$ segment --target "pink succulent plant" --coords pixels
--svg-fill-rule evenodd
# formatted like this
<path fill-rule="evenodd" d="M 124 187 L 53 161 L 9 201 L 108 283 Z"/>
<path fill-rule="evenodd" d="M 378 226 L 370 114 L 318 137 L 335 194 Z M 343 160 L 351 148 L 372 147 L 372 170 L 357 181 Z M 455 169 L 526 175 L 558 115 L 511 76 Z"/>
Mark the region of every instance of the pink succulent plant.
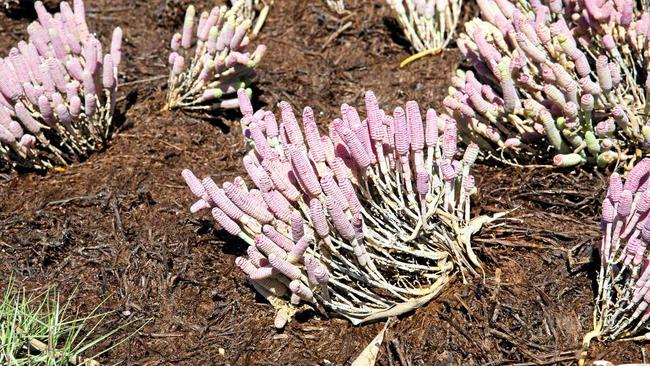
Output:
<path fill-rule="evenodd" d="M 412 100 L 406 104 L 406 111 L 399 107 L 391 114 L 380 109 L 374 94 L 367 91 L 365 99 L 368 116 L 363 121 L 355 108 L 345 104 L 341 108 L 341 118 L 334 119 L 329 126 L 329 135 L 321 135 L 312 108 L 303 109 L 301 126 L 290 105 L 284 102 L 278 104 L 282 120 L 279 126 L 271 113 L 263 110 L 253 111 L 245 94 L 240 90 L 239 99 L 245 136 L 249 139 L 249 149 L 243 158 L 244 167 L 256 188 L 247 188 L 240 177 L 220 188 L 208 177 L 201 181 L 187 169 L 181 174 L 198 200 L 190 209 L 211 208 L 215 219 L 231 234 L 237 236 L 248 244 L 247 256 L 238 258 L 237 263 L 249 277 L 254 287 L 278 309 L 275 325 L 284 326 L 302 303 L 324 307 L 357 323 L 379 318 L 398 312 L 408 311 L 434 296 L 451 277 L 452 273 L 474 274 L 480 265 L 471 250 L 470 237 L 481 225 L 470 223 L 470 197 L 476 189 L 470 170 L 479 153 L 477 145 L 469 145 L 462 159 L 457 160 L 457 127 L 456 122 L 429 109 L 423 122 L 418 104 Z M 280 296 L 277 286 L 285 287 Z"/>

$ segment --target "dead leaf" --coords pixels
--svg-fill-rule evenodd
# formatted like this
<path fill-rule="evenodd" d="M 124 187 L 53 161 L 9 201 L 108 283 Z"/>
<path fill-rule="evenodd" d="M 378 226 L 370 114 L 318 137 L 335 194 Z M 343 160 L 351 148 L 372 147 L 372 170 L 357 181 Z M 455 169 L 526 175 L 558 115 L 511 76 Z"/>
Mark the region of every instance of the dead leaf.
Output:
<path fill-rule="evenodd" d="M 385 332 L 390 322 L 390 318 L 383 328 L 379 333 L 352 363 L 351 366 L 374 366 L 384 337 Z"/>

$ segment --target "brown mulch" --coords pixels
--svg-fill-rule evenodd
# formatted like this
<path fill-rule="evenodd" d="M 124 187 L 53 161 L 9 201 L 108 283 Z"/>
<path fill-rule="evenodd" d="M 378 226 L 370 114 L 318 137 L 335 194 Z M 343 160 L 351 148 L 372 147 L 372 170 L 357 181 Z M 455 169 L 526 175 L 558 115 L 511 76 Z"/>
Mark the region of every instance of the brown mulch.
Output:
<path fill-rule="evenodd" d="M 34 290 L 54 285 L 82 311 L 88 311 L 104 300 L 101 311 L 113 311 L 102 328 L 106 330 L 136 320 L 119 335 L 128 335 L 147 320 L 144 330 L 99 359 L 106 364 L 145 365 L 286 365 L 347 364 L 382 328 L 381 323 L 356 328 L 343 319 L 320 319 L 312 314 L 293 320 L 282 333 L 273 329 L 273 309 L 256 296 L 232 261 L 243 250 L 213 226 L 211 218 L 189 214 L 192 199 L 179 174 L 184 167 L 222 182 L 244 173 L 239 161 L 245 152 L 235 114 L 217 115 L 208 120 L 192 118 L 179 113 L 160 112 L 166 91 L 168 39 L 179 28 L 187 1 L 86 0 L 91 25 L 107 43 L 112 27 L 120 25 L 125 33 L 117 134 L 109 148 L 61 172 L 35 173 L 0 178 L 0 278 L 15 277 L 18 284 Z M 480 196 L 473 205 L 476 214 L 512 210 L 508 218 L 483 230 L 474 240 L 486 276 L 452 284 L 439 298 L 390 326 L 377 365 L 494 365 L 575 364 L 584 332 L 590 331 L 594 296 L 592 249 L 599 238 L 598 213 L 605 182 L 604 173 L 523 169 L 486 164 L 475 169 Z M 257 105 L 269 108 L 284 99 L 299 109 L 312 105 L 322 126 L 337 114 L 341 102 L 361 106 L 364 90 L 373 89 L 386 109 L 414 98 L 424 106 L 440 107 L 452 72 L 460 60 L 455 50 L 424 59 L 399 70 L 398 64 L 411 52 L 386 7 L 378 1 L 346 1 L 352 13 L 340 16 L 333 13 L 320 1 L 277 0 L 259 39 L 269 50 L 258 72 Z M 4 53 L 23 36 L 32 13 L 0 14 L 0 47 Z M 642 344 L 621 343 L 610 345 L 594 344 L 589 355 L 614 361 L 641 362 Z M 213 1 L 194 1 L 198 9 L 206 9 Z"/>

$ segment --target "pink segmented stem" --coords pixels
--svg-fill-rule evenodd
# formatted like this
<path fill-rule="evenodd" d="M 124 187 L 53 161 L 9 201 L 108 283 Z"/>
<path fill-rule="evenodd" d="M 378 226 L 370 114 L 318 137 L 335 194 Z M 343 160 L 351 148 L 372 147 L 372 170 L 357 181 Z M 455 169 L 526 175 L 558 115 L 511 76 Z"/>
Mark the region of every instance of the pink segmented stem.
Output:
<path fill-rule="evenodd" d="M 634 198 L 632 192 L 628 190 L 624 190 L 621 194 L 621 197 L 617 209 L 617 213 L 619 216 L 624 218 L 630 215 Z"/>
<path fill-rule="evenodd" d="M 278 125 L 274 115 L 272 112 L 266 112 L 264 116 L 264 120 L 263 120 L 267 136 L 267 137 L 272 138 L 274 138 L 278 136 Z"/>
<path fill-rule="evenodd" d="M 612 173 L 609 180 L 609 185 L 607 193 L 607 197 L 613 202 L 616 203 L 620 200 L 623 189 L 623 185 L 621 177 L 618 173 Z"/>
<path fill-rule="evenodd" d="M 603 90 L 607 91 L 611 90 L 613 86 L 611 72 L 608 66 L 608 60 L 606 56 L 602 55 L 597 58 L 596 65 L 596 72 L 598 77 L 598 81 L 600 86 Z"/>
<path fill-rule="evenodd" d="M 18 122 L 14 121 L 10 121 L 7 127 L 7 128 L 13 135 L 15 139 L 21 139 L 24 134 L 24 132 L 21 126 Z"/>
<path fill-rule="evenodd" d="M 53 51 L 54 51 L 54 56 L 59 59 L 65 59 L 66 53 L 65 46 L 60 33 L 58 29 L 54 28 L 50 28 L 47 32 L 50 39 L 50 43 Z"/>
<path fill-rule="evenodd" d="M 470 143 L 467 147 L 463 156 L 463 163 L 469 166 L 472 166 L 476 160 L 478 156 L 480 150 L 478 145 L 474 143 Z"/>
<path fill-rule="evenodd" d="M 34 8 L 36 12 L 38 19 L 39 23 L 43 25 L 44 27 L 49 28 L 52 17 L 50 13 L 47 10 L 44 5 L 41 1 L 38 1 L 34 3 Z"/>
<path fill-rule="evenodd" d="M 423 149 L 425 140 L 422 120 L 418 104 L 414 101 L 408 101 L 406 104 L 406 110 L 407 120 L 410 138 L 410 144 L 413 151 L 418 151 Z"/>
<path fill-rule="evenodd" d="M 308 275 L 308 280 L 311 286 L 315 286 L 321 284 L 326 284 L 329 280 L 329 273 L 326 267 L 321 264 L 315 257 L 305 256 L 305 263 Z"/>
<path fill-rule="evenodd" d="M 329 136 L 322 135 L 320 139 L 321 139 L 321 145 L 323 149 L 325 158 L 328 163 L 328 164 L 334 160 L 336 158 L 335 155 L 334 145 Z"/>
<path fill-rule="evenodd" d="M 247 92 L 246 89 L 240 88 L 237 92 L 238 99 L 240 111 L 243 116 L 245 116 L 249 117 L 253 115 L 254 110 Z"/>
<path fill-rule="evenodd" d="M 304 144 L 304 139 L 302 133 L 298 124 L 292 108 L 290 104 L 283 101 L 279 105 L 281 111 L 282 121 L 285 127 L 286 132 L 290 143 L 299 146 Z"/>
<path fill-rule="evenodd" d="M 116 85 L 116 77 L 114 72 L 113 63 L 113 58 L 107 54 L 104 58 L 102 77 L 102 81 L 104 88 L 109 89 L 113 89 Z"/>
<path fill-rule="evenodd" d="M 456 178 L 457 174 L 454 168 L 449 160 L 441 160 L 439 164 L 439 168 L 445 181 L 450 181 Z"/>
<path fill-rule="evenodd" d="M 305 235 L 299 240 L 291 250 L 289 254 L 291 255 L 289 256 L 295 258 L 299 259 L 302 258 L 304 254 L 311 244 L 312 245 L 314 242 L 314 238 L 310 236 Z"/>
<path fill-rule="evenodd" d="M 16 138 L 8 128 L 0 124 L 0 142 L 1 142 L 8 145 L 14 144 L 16 142 Z"/>
<path fill-rule="evenodd" d="M 46 124 L 51 126 L 54 121 L 54 112 L 49 100 L 46 95 L 41 95 L 38 100 L 38 107 L 42 117 Z"/>
<path fill-rule="evenodd" d="M 371 164 L 376 164 L 377 160 L 374 152 L 373 143 L 370 137 L 368 124 L 365 119 L 361 124 L 358 124 L 353 127 L 353 130 L 361 142 L 365 149 L 367 154 L 371 161 Z"/>
<path fill-rule="evenodd" d="M 351 176 L 351 171 L 346 165 L 342 158 L 336 156 L 330 163 L 330 167 L 334 173 L 336 177 L 339 182 L 345 179 L 349 179 Z"/>
<path fill-rule="evenodd" d="M 40 131 L 40 126 L 38 122 L 34 118 L 22 102 L 17 102 L 14 106 L 16 116 L 20 121 L 22 125 L 28 131 L 33 134 L 38 134 Z"/>
<path fill-rule="evenodd" d="M 395 135 L 394 124 L 394 120 L 392 116 L 387 115 L 384 120 L 384 124 L 386 128 L 388 143 L 391 149 L 395 149 Z"/>
<path fill-rule="evenodd" d="M 343 180 L 339 181 L 339 186 L 345 197 L 349 205 L 350 210 L 354 213 L 361 212 L 362 210 L 362 206 L 360 202 L 356 192 L 350 180 L 348 178 Z"/>
<path fill-rule="evenodd" d="M 215 182 L 210 178 L 208 177 L 203 179 L 202 184 L 205 191 L 207 195 L 210 199 L 216 205 L 230 217 L 235 220 L 239 220 L 245 215 L 243 211 L 233 202 L 228 198 L 223 190 L 217 186 Z"/>
<path fill-rule="evenodd" d="M 614 220 L 616 216 L 616 211 L 612 202 L 610 199 L 606 199 L 603 201 L 602 208 L 602 212 L 601 214 L 603 222 L 608 223 L 612 223 Z"/>
<path fill-rule="evenodd" d="M 395 140 L 395 148 L 399 155 L 407 155 L 409 151 L 409 133 L 408 126 L 405 114 L 403 109 L 399 107 L 394 109 L 393 117 Z"/>
<path fill-rule="evenodd" d="M 183 48 L 188 49 L 192 46 L 192 37 L 195 19 L 195 10 L 194 6 L 190 5 L 187 9 L 185 16 L 182 33 L 181 44 Z"/>
<path fill-rule="evenodd" d="M 478 48 L 479 52 L 484 59 L 489 60 L 493 60 L 498 63 L 501 59 L 501 53 L 496 50 L 485 38 L 484 34 L 481 29 L 476 29 L 472 35 L 473 38 Z"/>
<path fill-rule="evenodd" d="M 304 236 L 304 221 L 302 216 L 298 210 L 294 210 L 291 215 L 291 228 L 292 238 L 295 243 L 297 241 Z"/>
<path fill-rule="evenodd" d="M 364 226 L 363 217 L 361 213 L 358 212 L 354 214 L 353 215 L 351 222 L 355 232 L 355 237 L 358 243 L 362 243 L 364 239 Z"/>
<path fill-rule="evenodd" d="M 625 246 L 624 250 L 626 255 L 624 261 L 624 265 L 629 265 L 640 250 L 642 251 L 645 250 L 645 246 L 644 246 L 642 241 L 638 238 L 631 238 Z"/>
<path fill-rule="evenodd" d="M 308 302 L 312 302 L 314 297 L 312 291 L 307 287 L 300 281 L 296 279 L 290 283 L 290 287 L 291 291 L 301 299 Z"/>
<path fill-rule="evenodd" d="M 269 208 L 272 213 L 279 219 L 286 223 L 290 223 L 291 217 L 292 207 L 288 200 L 279 192 L 275 190 L 272 190 L 267 192 L 263 192 L 262 195 L 263 199 Z"/>
<path fill-rule="evenodd" d="M 506 70 L 501 73 L 501 80 L 500 85 L 503 91 L 503 95 L 504 107 L 508 112 L 513 112 L 519 107 L 520 103 L 519 97 L 513 81 L 509 71 Z"/>
<path fill-rule="evenodd" d="M 285 251 L 288 252 L 292 250 L 294 246 L 294 242 L 290 239 L 278 232 L 273 226 L 269 225 L 263 225 L 262 231 L 268 238 Z"/>
<path fill-rule="evenodd" d="M 628 174 L 624 185 L 624 189 L 632 192 L 636 192 L 644 179 L 648 179 L 648 175 L 650 172 L 650 158 L 644 158 L 641 162 L 637 163 Z"/>
<path fill-rule="evenodd" d="M 452 159 L 455 155 L 457 151 L 457 129 L 455 120 L 448 119 L 446 122 L 443 137 L 443 154 L 446 159 Z"/>
<path fill-rule="evenodd" d="M 199 199 L 193 204 L 192 204 L 190 208 L 190 212 L 193 213 L 193 214 L 205 209 L 212 208 L 212 204 L 210 202 L 206 201 L 203 199 Z"/>
<path fill-rule="evenodd" d="M 342 137 L 357 165 L 362 169 L 367 167 L 372 163 L 366 149 L 353 131 L 346 127 L 343 131 Z"/>
<path fill-rule="evenodd" d="M 636 204 L 635 211 L 638 213 L 642 214 L 648 212 L 649 209 L 650 211 L 650 190 L 645 190 Z"/>
<path fill-rule="evenodd" d="M 417 171 L 416 186 L 418 192 L 421 196 L 425 196 L 429 191 L 429 174 L 423 170 Z"/>
<path fill-rule="evenodd" d="M 211 212 L 213 217 L 226 231 L 232 235 L 236 236 L 240 234 L 241 230 L 240 226 L 221 210 L 215 206 Z"/>
<path fill-rule="evenodd" d="M 277 153 L 272 149 L 263 133 L 260 125 L 254 122 L 248 126 L 248 130 L 251 138 L 255 144 L 255 149 L 263 159 L 272 159 Z"/>
<path fill-rule="evenodd" d="M 273 253 L 268 255 L 268 258 L 270 265 L 289 278 L 293 280 L 299 280 L 302 274 L 300 269 L 296 266 L 288 262 L 281 257 Z"/>
<path fill-rule="evenodd" d="M 188 169 L 185 169 L 180 173 L 193 194 L 197 197 L 201 198 L 206 196 L 206 192 L 200 180 Z"/>
<path fill-rule="evenodd" d="M 342 117 L 346 124 L 346 127 L 350 128 L 361 123 L 361 120 L 357 111 L 356 108 L 350 106 L 346 104 L 345 103 L 342 107 Z"/>
<path fill-rule="evenodd" d="M 43 89 L 39 86 L 37 87 L 30 83 L 23 83 L 22 87 L 24 91 L 27 98 L 32 105 L 38 105 L 38 100 L 41 95 L 43 95 Z"/>
<path fill-rule="evenodd" d="M 244 166 L 249 176 L 255 185 L 263 192 L 268 192 L 275 188 L 271 179 L 261 166 L 257 165 L 250 156 L 245 156 L 243 159 Z"/>
<path fill-rule="evenodd" d="M 312 159 L 316 162 L 326 162 L 326 155 L 324 147 L 322 143 L 321 139 L 315 119 L 313 111 L 310 107 L 306 107 L 303 111 L 303 124 L 306 138 L 309 149 L 309 153 Z"/>
<path fill-rule="evenodd" d="M 329 215 L 334 227 L 337 231 L 344 239 L 349 240 L 353 240 L 355 237 L 355 232 L 353 226 L 347 218 L 341 207 L 337 201 L 332 197 L 326 197 L 326 205 Z"/>
<path fill-rule="evenodd" d="M 259 234 L 255 236 L 255 245 L 258 250 L 268 256 L 274 255 L 274 256 L 282 258 L 286 258 L 287 253 L 283 249 L 273 242 L 273 241 L 263 234 Z"/>
<path fill-rule="evenodd" d="M 228 198 L 245 213 L 262 223 L 268 223 L 273 220 L 273 216 L 265 207 L 260 207 L 254 199 L 246 192 L 244 192 L 233 184 L 229 182 L 225 182 L 223 185 L 223 190 Z"/>
<path fill-rule="evenodd" d="M 291 159 L 291 164 L 293 168 L 293 171 L 296 176 L 302 183 L 309 194 L 316 197 L 322 193 L 321 187 L 316 174 L 309 160 L 302 151 L 290 144 L 288 148 L 289 155 Z"/>
<path fill-rule="evenodd" d="M 382 141 L 384 137 L 383 121 L 380 114 L 380 111 L 377 100 L 374 93 L 371 91 L 367 91 L 365 95 L 365 103 L 367 114 L 367 119 L 369 127 L 370 132 L 370 136 L 373 141 Z"/>
<path fill-rule="evenodd" d="M 473 106 L 480 114 L 485 115 L 491 112 L 494 108 L 491 103 L 487 102 L 481 95 L 481 92 L 472 86 L 467 86 L 465 90 Z"/>
<path fill-rule="evenodd" d="M 277 190 L 281 192 L 286 198 L 293 202 L 297 201 L 300 197 L 300 193 L 297 189 L 289 179 L 280 161 L 276 159 L 272 159 L 270 160 L 264 160 L 262 163 L 264 168 L 268 174 L 271 178 Z"/>
<path fill-rule="evenodd" d="M 331 174 L 327 173 L 321 177 L 321 185 L 326 195 L 334 197 L 338 201 L 340 202 L 343 210 L 348 210 L 349 206 L 345 197 L 339 186 L 336 182 Z"/>
<path fill-rule="evenodd" d="M 16 74 L 20 83 L 26 83 L 31 82 L 28 72 L 28 68 L 24 58 L 20 51 L 14 46 L 9 53 L 9 62 L 11 63 L 12 67 Z"/>
<path fill-rule="evenodd" d="M 312 198 L 309 202 L 309 211 L 313 226 L 318 236 L 323 238 L 329 236 L 329 227 L 321 202 L 316 198 Z"/>
<path fill-rule="evenodd" d="M 116 27 L 113 31 L 110 48 L 110 53 L 113 59 L 113 65 L 116 66 L 120 64 L 121 60 L 121 48 L 122 44 L 123 32 L 120 27 Z"/>
<path fill-rule="evenodd" d="M 200 14 L 196 34 L 198 39 L 202 41 L 206 41 L 207 39 L 208 29 L 206 28 L 207 22 L 209 15 L 210 14 L 205 11 L 204 11 Z"/>
<path fill-rule="evenodd" d="M 28 134 L 26 134 L 22 136 L 19 142 L 20 145 L 27 148 L 32 148 L 36 142 L 36 138 L 32 135 Z"/>
<path fill-rule="evenodd" d="M 256 280 L 262 280 L 271 278 L 279 272 L 278 270 L 272 267 L 266 266 L 268 267 L 263 267 L 254 269 L 249 275 L 251 279 Z"/>
<path fill-rule="evenodd" d="M 436 112 L 432 109 L 428 109 L 427 111 L 426 118 L 425 139 L 427 147 L 435 147 L 438 142 L 438 118 Z"/>
<path fill-rule="evenodd" d="M 268 264 L 268 260 L 265 255 L 260 252 L 259 251 L 256 247 L 251 245 L 247 248 L 246 253 L 247 251 L 248 258 L 255 267 L 260 267 L 269 265 Z"/>

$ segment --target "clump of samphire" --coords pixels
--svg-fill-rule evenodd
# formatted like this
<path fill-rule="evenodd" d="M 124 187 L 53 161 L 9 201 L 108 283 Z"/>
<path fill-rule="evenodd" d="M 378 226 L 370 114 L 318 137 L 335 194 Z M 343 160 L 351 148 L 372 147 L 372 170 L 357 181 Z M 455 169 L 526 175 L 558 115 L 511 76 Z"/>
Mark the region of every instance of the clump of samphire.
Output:
<path fill-rule="evenodd" d="M 461 159 L 457 159 L 457 126 L 454 120 L 438 116 L 431 108 L 423 119 L 418 104 L 412 100 L 389 115 L 380 109 L 372 91 L 366 94 L 367 119 L 362 120 L 356 109 L 346 104 L 341 107 L 341 117 L 329 124 L 329 135 L 320 135 L 313 110 L 307 106 L 302 113 L 302 129 L 290 105 L 285 102 L 279 104 L 282 123 L 278 125 L 273 113 L 262 110 L 254 111 L 244 90 L 239 90 L 240 105 L 243 116 L 242 125 L 250 147 L 242 161 L 254 186 L 248 186 L 242 177 L 219 185 L 209 177 L 200 180 L 188 169 L 182 173 L 190 189 L 198 198 L 191 211 L 210 210 L 215 220 L 227 231 L 248 244 L 247 255 L 236 258 L 237 265 L 248 275 L 252 285 L 277 308 L 276 326 L 282 327 L 302 305 L 326 309 L 346 317 L 356 324 L 403 313 L 420 306 L 432 298 L 457 274 L 474 274 L 480 265 L 472 250 L 470 238 L 489 217 L 470 218 L 470 199 L 476 190 L 470 170 L 478 154 L 478 147 L 470 144 Z"/>
<path fill-rule="evenodd" d="M 585 350 L 589 345 L 590 340 L 595 337 L 608 341 L 620 339 L 649 340 L 650 336 L 650 260 L 648 254 L 648 246 L 650 239 L 650 158 L 645 158 L 632 168 L 624 182 L 617 173 L 611 175 L 607 194 L 602 205 L 602 217 L 601 222 L 602 238 L 599 249 L 600 262 L 600 270 L 597 281 L 598 285 L 598 294 L 595 302 L 594 319 L 594 330 L 585 336 Z"/>
<path fill-rule="evenodd" d="M 239 1 L 231 9 L 225 6 L 215 7 L 209 12 L 204 12 L 197 18 L 194 6 L 188 7 L 182 32 L 174 34 L 171 41 L 172 53 L 168 56 L 171 69 L 168 83 L 169 87 L 166 109 L 179 109 L 190 112 L 204 112 L 217 110 L 238 108 L 239 104 L 236 91 L 245 87 L 248 94 L 253 93 L 249 87 L 256 67 L 266 51 L 266 46 L 259 45 L 253 53 L 249 52 L 249 35 L 252 23 L 243 11 L 245 2 Z"/>
<path fill-rule="evenodd" d="M 122 31 L 119 27 L 114 30 L 110 49 L 105 54 L 99 41 L 87 28 L 83 0 L 74 0 L 72 8 L 66 1 L 60 2 L 60 13 L 50 14 L 39 0 L 34 4 L 39 19 L 28 26 L 29 40 L 18 42 L 5 58 L 0 59 L 0 167 L 36 169 L 42 169 L 60 166 L 85 158 L 90 152 L 105 147 L 110 134 L 116 98 L 117 80 L 117 67 L 120 63 Z"/>
<path fill-rule="evenodd" d="M 628 170 L 650 147 L 650 130 L 648 94 L 650 83 L 648 77 L 648 14 L 644 2 L 638 9 L 633 1 L 551 1 L 547 3 L 538 1 L 478 0 L 481 16 L 465 24 L 466 31 L 457 42 L 471 69 L 457 73 L 445 105 L 458 121 L 462 138 L 478 143 L 484 151 L 500 159 L 524 165 L 533 160 L 547 160 L 550 152 L 554 165 L 566 167 L 582 164 L 596 164 L 603 166 L 622 162 Z"/>

